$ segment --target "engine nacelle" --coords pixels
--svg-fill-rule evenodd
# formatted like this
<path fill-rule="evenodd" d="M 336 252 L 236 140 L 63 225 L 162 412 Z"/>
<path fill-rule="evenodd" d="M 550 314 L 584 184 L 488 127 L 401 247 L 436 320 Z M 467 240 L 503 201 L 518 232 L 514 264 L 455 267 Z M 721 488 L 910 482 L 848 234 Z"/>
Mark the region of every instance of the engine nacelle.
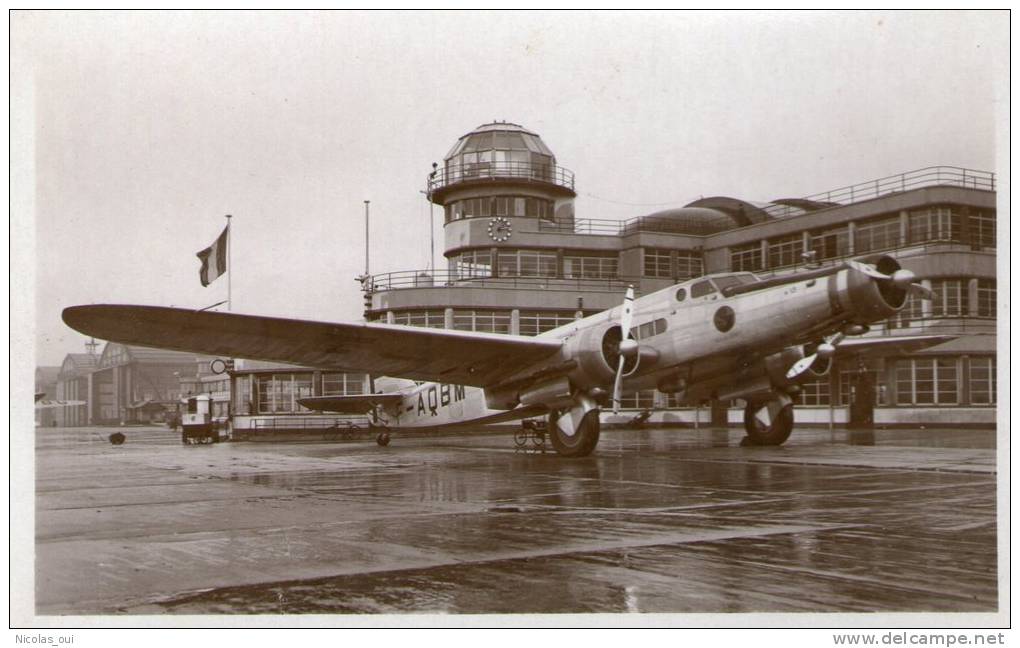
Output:
<path fill-rule="evenodd" d="M 849 315 L 848 320 L 858 324 L 867 324 L 887 318 L 899 311 L 906 304 L 908 293 L 907 289 L 898 286 L 891 280 L 876 279 L 851 268 L 845 268 L 829 278 L 829 288 L 830 302 L 840 311 Z M 898 261 L 892 257 L 883 255 L 874 259 L 875 267 L 879 272 L 891 277 L 901 267 Z"/>
<path fill-rule="evenodd" d="M 618 346 L 622 338 L 620 324 L 608 322 L 601 325 L 592 327 L 581 332 L 569 340 L 565 346 L 566 355 L 577 362 L 577 366 L 569 375 L 571 384 L 582 389 L 588 389 L 611 385 L 615 376 L 619 360 Z M 628 376 L 636 372 L 641 363 L 653 359 L 654 351 L 639 348 L 638 353 L 625 360 L 623 376 Z"/>
<path fill-rule="evenodd" d="M 809 370 L 792 380 L 786 377 L 787 372 L 798 361 L 813 351 L 810 347 L 790 346 L 779 352 L 744 366 L 737 372 L 736 381 L 731 378 L 725 379 L 724 386 L 715 392 L 715 397 L 721 400 L 727 400 L 735 398 L 744 398 L 754 395 L 763 395 L 777 391 L 787 392 L 795 390 L 800 383 L 828 374 L 831 364 L 831 357 L 827 359 L 818 358 Z"/>

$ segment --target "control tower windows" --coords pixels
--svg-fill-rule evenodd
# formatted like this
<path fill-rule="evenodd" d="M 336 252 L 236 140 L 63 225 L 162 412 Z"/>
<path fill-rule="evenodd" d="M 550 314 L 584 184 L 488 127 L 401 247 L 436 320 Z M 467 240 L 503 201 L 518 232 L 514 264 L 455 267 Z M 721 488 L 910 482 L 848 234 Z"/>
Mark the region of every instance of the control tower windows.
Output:
<path fill-rule="evenodd" d="M 453 256 L 449 258 L 449 269 L 454 278 L 467 278 L 490 277 L 492 273 L 492 264 L 491 251 L 487 250 L 469 250 Z"/>
<path fill-rule="evenodd" d="M 495 310 L 463 310 L 459 309 L 454 311 L 453 321 L 455 330 L 488 332 L 510 334 L 510 312 Z"/>
<path fill-rule="evenodd" d="M 521 335 L 534 336 L 571 323 L 576 320 L 575 311 L 521 311 L 519 321 L 519 330 Z"/>
<path fill-rule="evenodd" d="M 535 250 L 500 250 L 498 256 L 499 277 L 556 277 L 557 271 L 557 256 L 555 252 Z"/>
<path fill-rule="evenodd" d="M 602 255 L 566 255 L 563 259 L 563 277 L 568 278 L 603 278 L 610 279 L 618 277 L 618 257 L 616 253 Z"/>
<path fill-rule="evenodd" d="M 466 218 L 489 217 L 525 217 L 552 220 L 554 215 L 554 203 L 550 200 L 526 196 L 514 196 L 489 196 L 455 201 L 445 206 L 445 217 L 447 223 Z"/>
<path fill-rule="evenodd" d="M 443 328 L 445 325 L 444 312 L 442 309 L 433 309 L 429 310 L 419 310 L 399 312 L 394 313 L 394 324 L 433 328 Z"/>

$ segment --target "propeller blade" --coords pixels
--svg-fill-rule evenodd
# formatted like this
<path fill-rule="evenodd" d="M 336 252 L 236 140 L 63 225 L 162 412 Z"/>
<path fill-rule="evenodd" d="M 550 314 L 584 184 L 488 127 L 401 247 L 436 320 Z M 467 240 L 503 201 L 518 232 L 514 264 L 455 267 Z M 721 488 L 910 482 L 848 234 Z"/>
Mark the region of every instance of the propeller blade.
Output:
<path fill-rule="evenodd" d="M 842 332 L 838 332 L 828 340 L 819 345 L 816 352 L 799 360 L 790 368 L 786 374 L 786 378 L 792 380 L 800 376 L 812 366 L 820 358 L 828 358 L 834 356 L 836 347 L 845 339 L 846 335 Z"/>
<path fill-rule="evenodd" d="M 878 271 L 875 267 L 858 261 L 851 260 L 846 262 L 848 266 L 870 277 L 883 280 L 890 280 L 892 277 Z"/>
<path fill-rule="evenodd" d="M 613 401 L 614 413 L 618 413 L 622 392 L 622 379 L 626 359 L 624 353 L 625 342 L 631 338 L 630 332 L 633 318 L 634 286 L 629 286 L 625 294 L 621 315 L 620 323 L 621 331 L 621 340 L 619 352 L 619 361 L 614 381 L 613 394 Z"/>
<path fill-rule="evenodd" d="M 936 294 L 931 290 L 920 284 L 914 283 L 909 286 L 908 290 L 910 294 L 924 300 L 933 300 Z"/>
<path fill-rule="evenodd" d="M 625 361 L 625 358 L 621 355 L 619 359 L 619 363 L 614 382 L 613 395 L 613 408 L 614 414 L 619 412 L 619 408 L 622 395 L 622 379 Z"/>
<path fill-rule="evenodd" d="M 634 291 L 633 286 L 629 286 L 626 292 L 624 300 L 620 323 L 622 332 L 621 341 L 630 337 L 630 333 L 633 317 L 633 313 Z"/>
<path fill-rule="evenodd" d="M 794 379 L 798 377 L 808 370 L 818 357 L 818 354 L 812 354 L 797 361 L 786 373 L 786 378 L 790 380 Z"/>

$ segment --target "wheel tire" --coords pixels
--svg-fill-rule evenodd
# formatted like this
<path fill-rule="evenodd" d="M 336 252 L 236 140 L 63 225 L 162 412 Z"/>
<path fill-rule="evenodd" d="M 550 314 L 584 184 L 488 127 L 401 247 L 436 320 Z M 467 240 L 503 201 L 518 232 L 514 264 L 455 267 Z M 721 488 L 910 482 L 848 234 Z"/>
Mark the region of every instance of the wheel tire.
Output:
<path fill-rule="evenodd" d="M 599 409 L 593 409 L 585 415 L 576 433 L 572 436 L 564 435 L 556 425 L 560 414 L 554 412 L 549 415 L 548 433 L 552 444 L 558 454 L 565 457 L 583 457 L 589 455 L 595 448 L 599 440 L 600 430 Z"/>
<path fill-rule="evenodd" d="M 381 432 L 376 436 L 376 441 L 379 446 L 384 447 L 388 446 L 390 441 L 390 437 L 389 433 L 385 432 Z"/>
<path fill-rule="evenodd" d="M 744 422 L 747 438 L 751 445 L 768 446 L 778 446 L 783 444 L 788 438 L 792 432 L 794 420 L 793 405 L 789 404 L 783 407 L 776 419 L 772 421 L 770 425 L 766 425 L 756 417 L 757 412 L 767 405 L 763 402 L 749 402 L 745 408 L 744 415 Z"/>
<path fill-rule="evenodd" d="M 526 430 L 521 430 L 516 432 L 514 436 L 515 445 L 518 447 L 523 447 L 527 444 L 528 438 L 528 434 Z"/>

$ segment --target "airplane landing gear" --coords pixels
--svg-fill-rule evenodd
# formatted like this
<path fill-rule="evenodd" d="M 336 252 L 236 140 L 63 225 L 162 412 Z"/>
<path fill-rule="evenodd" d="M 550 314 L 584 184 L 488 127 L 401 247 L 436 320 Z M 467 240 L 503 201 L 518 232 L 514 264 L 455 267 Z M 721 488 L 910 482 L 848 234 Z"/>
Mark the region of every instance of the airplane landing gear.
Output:
<path fill-rule="evenodd" d="M 552 444 L 557 453 L 565 457 L 583 457 L 589 455 L 595 448 L 599 440 L 600 432 L 599 410 L 594 401 L 586 396 L 580 396 L 570 410 L 554 411 L 549 414 L 548 433 Z"/>
<path fill-rule="evenodd" d="M 388 432 L 382 431 L 377 434 L 376 441 L 377 444 L 382 447 L 388 446 L 390 440 L 390 436 Z"/>
<path fill-rule="evenodd" d="M 792 431 L 794 420 L 793 405 L 789 396 L 782 394 L 768 400 L 749 401 L 744 412 L 744 423 L 747 436 L 744 441 L 747 445 L 776 446 L 783 444 L 787 439 Z"/>

